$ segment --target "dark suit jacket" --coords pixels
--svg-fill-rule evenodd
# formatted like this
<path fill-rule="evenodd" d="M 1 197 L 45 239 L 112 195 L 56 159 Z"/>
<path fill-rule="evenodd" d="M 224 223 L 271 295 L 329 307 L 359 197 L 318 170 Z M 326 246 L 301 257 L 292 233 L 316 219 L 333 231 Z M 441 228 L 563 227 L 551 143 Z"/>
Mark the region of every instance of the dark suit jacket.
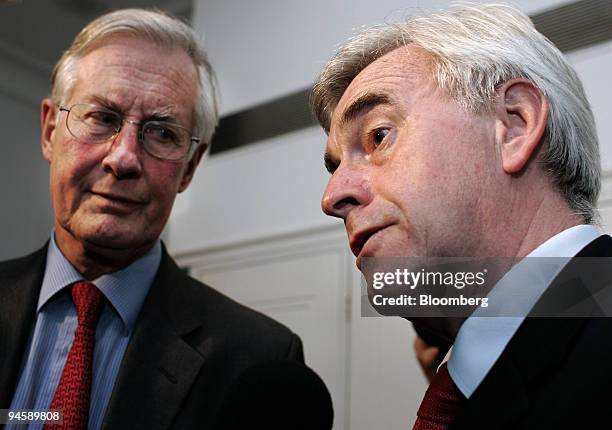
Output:
<path fill-rule="evenodd" d="M 250 366 L 270 360 L 284 359 L 303 361 L 301 340 L 287 328 L 271 319 L 239 304 L 190 277 L 180 270 L 164 248 L 159 269 L 137 320 L 132 337 L 127 347 L 103 422 L 102 429 L 142 428 L 151 429 L 182 428 L 203 428 L 211 422 L 228 387 L 238 374 Z M 0 408 L 9 408 L 16 387 L 19 370 L 24 359 L 28 336 L 33 328 L 36 306 L 45 268 L 47 246 L 24 258 L 0 263 Z"/>
<path fill-rule="evenodd" d="M 588 307 L 591 316 L 554 318 L 530 317 L 525 320 L 511 340 L 498 360 L 469 400 L 466 408 L 454 424 L 453 429 L 487 430 L 506 429 L 597 429 L 610 427 L 609 421 L 612 395 L 612 318 L 605 318 L 600 306 L 589 298 L 594 289 L 601 291 L 612 284 L 612 259 L 601 259 L 585 273 L 585 267 L 573 259 L 556 278 L 538 302 L 532 313 L 542 315 L 541 309 L 546 308 L 548 313 L 554 307 L 561 309 L 571 301 L 580 301 Z M 612 237 L 602 236 L 591 243 L 580 252 L 576 257 L 612 257 Z"/>

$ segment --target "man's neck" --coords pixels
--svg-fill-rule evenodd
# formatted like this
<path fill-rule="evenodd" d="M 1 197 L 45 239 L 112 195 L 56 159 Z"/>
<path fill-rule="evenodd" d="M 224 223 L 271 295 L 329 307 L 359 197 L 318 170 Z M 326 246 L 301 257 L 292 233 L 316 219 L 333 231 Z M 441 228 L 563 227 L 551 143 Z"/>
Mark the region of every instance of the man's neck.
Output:
<path fill-rule="evenodd" d="M 525 215 L 521 218 L 522 223 L 516 225 L 516 229 L 514 235 L 518 238 L 514 241 L 512 249 L 514 250 L 510 256 L 519 259 L 528 255 L 534 250 L 552 237 L 568 229 L 577 225 L 584 224 L 584 220 L 579 216 L 573 213 L 561 196 L 557 195 L 550 195 L 533 204 L 530 211 L 526 211 Z M 517 208 L 517 212 L 520 212 L 521 208 Z"/>
<path fill-rule="evenodd" d="M 151 243 L 147 243 L 133 248 L 123 249 L 115 249 L 102 247 L 94 244 L 81 241 L 63 228 L 56 226 L 55 235 L 55 240 L 58 247 L 62 253 L 66 258 L 84 278 L 91 281 L 107 273 L 115 272 L 125 268 L 144 255 L 154 246 L 155 242 Z"/>
<path fill-rule="evenodd" d="M 516 262 L 529 254 L 538 247 L 557 234 L 577 225 L 584 224 L 584 219 L 574 214 L 560 194 L 554 193 L 544 193 L 544 197 L 538 200 L 530 199 L 516 200 L 513 206 L 497 219 L 505 221 L 498 224 L 498 228 L 495 234 L 498 239 L 493 246 L 484 256 L 507 257 L 501 261 Z M 455 318 L 436 318 L 437 321 L 414 321 L 431 332 L 449 341 L 453 342 L 461 326 L 468 317 L 457 317 Z M 512 264 L 505 268 L 500 267 L 496 278 L 499 279 L 512 268 Z M 495 282 L 491 282 L 491 287 L 495 286 Z"/>

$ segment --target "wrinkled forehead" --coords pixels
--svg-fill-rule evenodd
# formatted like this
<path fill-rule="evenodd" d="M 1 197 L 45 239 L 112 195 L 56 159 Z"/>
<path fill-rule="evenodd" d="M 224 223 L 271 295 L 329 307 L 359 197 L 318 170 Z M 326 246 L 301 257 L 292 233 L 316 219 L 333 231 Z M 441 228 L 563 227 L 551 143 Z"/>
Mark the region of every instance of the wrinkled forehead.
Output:
<path fill-rule="evenodd" d="M 180 48 L 157 43 L 139 37 L 127 35 L 117 35 L 103 40 L 79 59 L 76 64 L 75 79 L 72 95 L 76 96 L 94 94 L 112 98 L 118 103 L 139 103 L 161 107 L 165 105 L 184 106 L 186 111 L 191 112 L 195 105 L 198 83 L 198 71 L 192 60 L 186 52 Z"/>
<path fill-rule="evenodd" d="M 338 120 L 340 115 L 355 100 L 370 92 L 396 94 L 399 87 L 430 87 L 434 84 L 433 75 L 433 57 L 431 53 L 415 45 L 407 45 L 395 49 L 378 58 L 361 70 L 350 83 L 340 98 L 331 115 L 331 124 Z"/>
<path fill-rule="evenodd" d="M 413 45 L 408 45 L 393 50 L 377 59 L 361 70 L 349 84 L 339 100 L 331 115 L 330 129 L 343 123 L 343 118 L 348 109 L 357 101 L 371 94 L 383 95 L 389 99 L 401 99 L 425 90 L 429 91 L 435 87 L 433 76 L 433 55 L 421 48 Z"/>

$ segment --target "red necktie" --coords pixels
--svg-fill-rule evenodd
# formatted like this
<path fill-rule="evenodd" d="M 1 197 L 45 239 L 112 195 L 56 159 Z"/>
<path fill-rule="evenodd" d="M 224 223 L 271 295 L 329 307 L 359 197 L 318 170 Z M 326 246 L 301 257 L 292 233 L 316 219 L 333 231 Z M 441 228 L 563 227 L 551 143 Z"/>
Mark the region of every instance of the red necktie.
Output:
<path fill-rule="evenodd" d="M 451 378 L 447 369 L 446 362 L 439 369 L 427 390 L 417 413 L 417 419 L 412 430 L 447 430 L 461 411 L 466 401 L 465 397 L 457 387 Z"/>
<path fill-rule="evenodd" d="M 68 430 L 87 429 L 91 387 L 96 325 L 104 304 L 104 296 L 96 286 L 89 282 L 78 282 L 72 286 L 71 293 L 76 308 L 78 319 L 78 326 L 57 388 L 49 410 L 61 410 L 63 420 L 62 424 L 47 424 L 44 430 Z"/>

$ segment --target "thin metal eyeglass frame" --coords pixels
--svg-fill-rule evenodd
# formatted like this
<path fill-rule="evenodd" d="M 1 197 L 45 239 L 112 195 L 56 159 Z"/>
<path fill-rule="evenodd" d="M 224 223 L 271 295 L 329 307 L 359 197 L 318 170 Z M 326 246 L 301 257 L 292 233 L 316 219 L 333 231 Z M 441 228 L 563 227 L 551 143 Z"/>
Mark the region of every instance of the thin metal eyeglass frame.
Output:
<path fill-rule="evenodd" d="M 101 107 L 93 104 L 83 103 L 75 103 L 70 108 L 66 108 L 58 104 L 57 106 L 60 112 L 66 112 L 66 128 L 75 139 L 83 139 L 74 135 L 68 124 L 68 118 L 74 106 L 81 105 L 91 106 L 100 108 L 101 110 L 109 112 L 115 115 L 121 120 L 121 124 L 114 132 L 111 136 L 99 142 L 100 143 L 104 143 L 115 138 L 120 132 L 124 123 L 134 124 L 138 126 L 138 139 L 143 148 L 150 155 L 161 160 L 173 162 L 181 161 L 190 156 L 194 147 L 195 149 L 200 142 L 200 139 L 194 136 L 190 136 L 190 146 L 183 157 L 177 159 L 165 158 L 150 152 L 144 142 L 144 129 L 147 124 L 152 123 L 158 123 L 161 121 L 146 121 L 144 122 L 126 119 L 122 117 L 119 113 Z M 188 129 L 178 124 L 168 123 L 186 130 Z"/>

